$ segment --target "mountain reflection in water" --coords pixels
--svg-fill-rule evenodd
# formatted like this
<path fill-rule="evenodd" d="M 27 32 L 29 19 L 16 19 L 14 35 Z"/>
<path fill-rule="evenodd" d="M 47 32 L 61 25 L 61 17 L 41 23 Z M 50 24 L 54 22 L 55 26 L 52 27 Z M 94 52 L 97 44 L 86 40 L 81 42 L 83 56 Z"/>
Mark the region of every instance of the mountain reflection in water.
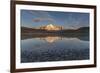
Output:
<path fill-rule="evenodd" d="M 44 38 L 40 38 L 38 39 L 43 40 L 47 42 L 52 43 L 58 40 L 62 40 L 62 37 L 53 36 L 55 37 L 51 36 L 49 36 Z"/>
<path fill-rule="evenodd" d="M 39 62 L 54 61 L 61 61 L 76 60 L 85 60 L 89 59 L 89 36 L 81 36 L 73 37 L 67 36 L 69 37 L 63 36 L 39 36 L 35 37 L 37 36 L 34 37 L 33 35 L 27 35 L 29 36 L 24 35 L 23 37 L 22 35 L 21 42 L 21 61 L 22 63 L 31 62 Z"/>

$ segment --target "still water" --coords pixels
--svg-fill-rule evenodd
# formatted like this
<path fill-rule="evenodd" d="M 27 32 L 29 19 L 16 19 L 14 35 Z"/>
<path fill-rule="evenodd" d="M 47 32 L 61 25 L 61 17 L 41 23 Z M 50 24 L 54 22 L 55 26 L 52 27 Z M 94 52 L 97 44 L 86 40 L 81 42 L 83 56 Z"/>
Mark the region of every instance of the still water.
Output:
<path fill-rule="evenodd" d="M 52 36 L 48 36 L 46 37 L 38 37 L 32 38 L 22 39 L 21 42 L 21 61 L 22 63 L 35 62 L 39 62 L 54 61 L 67 61 L 71 60 L 69 61 L 74 60 L 84 60 L 89 59 L 89 38 L 87 36 L 83 37 L 62 37 Z"/>

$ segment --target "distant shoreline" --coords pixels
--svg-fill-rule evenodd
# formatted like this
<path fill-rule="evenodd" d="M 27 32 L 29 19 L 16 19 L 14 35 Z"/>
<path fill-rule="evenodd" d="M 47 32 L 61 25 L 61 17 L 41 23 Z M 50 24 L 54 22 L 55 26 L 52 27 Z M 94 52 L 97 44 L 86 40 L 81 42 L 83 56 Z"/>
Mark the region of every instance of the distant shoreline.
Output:
<path fill-rule="evenodd" d="M 29 28 L 25 27 L 21 27 L 21 32 L 22 34 L 26 33 L 30 33 L 33 34 L 31 33 L 37 34 L 35 33 L 42 34 L 40 33 L 47 34 L 59 34 L 72 33 L 89 33 L 89 27 L 82 27 L 75 30 L 76 29 L 70 29 L 56 30 L 57 31 L 53 30 L 48 30 L 50 31 L 46 30 L 40 29 Z"/>

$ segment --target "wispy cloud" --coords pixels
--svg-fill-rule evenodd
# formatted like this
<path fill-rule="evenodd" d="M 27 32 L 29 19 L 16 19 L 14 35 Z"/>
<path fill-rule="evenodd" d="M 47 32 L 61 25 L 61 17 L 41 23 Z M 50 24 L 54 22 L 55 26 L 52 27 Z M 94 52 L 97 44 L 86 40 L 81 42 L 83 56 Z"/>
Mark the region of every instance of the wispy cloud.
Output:
<path fill-rule="evenodd" d="M 35 22 L 39 22 L 46 21 L 51 22 L 55 22 L 55 21 L 49 13 L 44 11 L 30 11 L 31 14 L 37 18 L 33 18 L 32 21 Z"/>
<path fill-rule="evenodd" d="M 34 17 L 33 22 L 38 22 L 45 21 L 54 22 L 54 20 L 50 18 L 35 18 Z"/>

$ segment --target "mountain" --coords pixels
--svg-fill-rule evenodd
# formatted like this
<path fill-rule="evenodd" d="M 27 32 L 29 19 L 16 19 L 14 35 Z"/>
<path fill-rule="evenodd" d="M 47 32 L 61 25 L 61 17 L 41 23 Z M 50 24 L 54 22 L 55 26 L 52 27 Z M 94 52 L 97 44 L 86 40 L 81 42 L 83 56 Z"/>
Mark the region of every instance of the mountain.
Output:
<path fill-rule="evenodd" d="M 53 24 L 47 24 L 49 25 L 41 26 L 40 29 L 42 29 L 50 31 L 55 31 L 62 30 L 64 28 L 62 26 L 58 26 Z"/>
<path fill-rule="evenodd" d="M 81 27 L 76 30 L 79 32 L 89 32 L 89 27 Z"/>

